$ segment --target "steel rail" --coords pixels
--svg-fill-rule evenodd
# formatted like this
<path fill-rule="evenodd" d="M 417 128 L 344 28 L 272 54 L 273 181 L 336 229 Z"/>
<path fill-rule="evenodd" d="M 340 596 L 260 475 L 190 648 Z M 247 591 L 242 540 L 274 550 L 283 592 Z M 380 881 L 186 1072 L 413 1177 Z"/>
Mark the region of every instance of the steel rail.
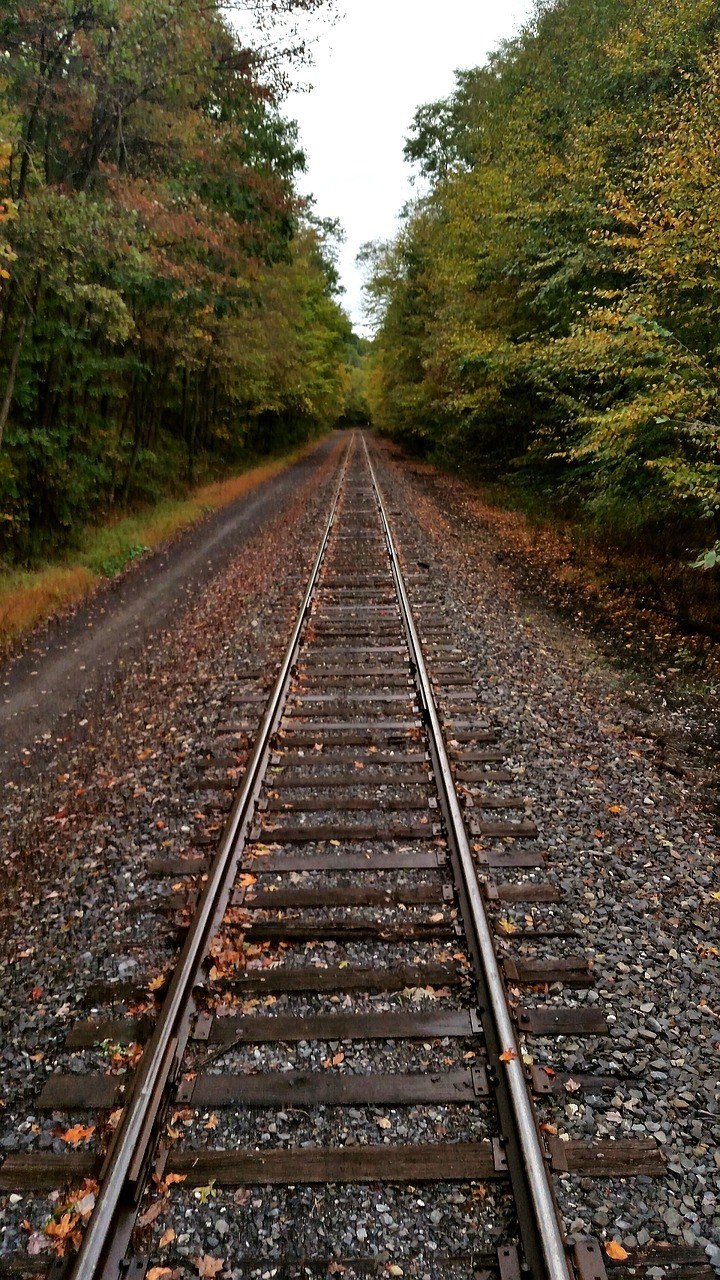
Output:
<path fill-rule="evenodd" d="M 520 1047 L 512 1021 L 490 927 L 455 786 L 440 719 L 385 507 L 364 435 L 363 442 L 408 639 L 418 687 L 424 707 L 426 724 L 436 768 L 436 781 L 448 823 L 450 837 L 458 857 L 463 883 L 483 972 L 483 981 L 495 1034 L 496 1047 L 501 1046 L 497 1064 L 491 1063 L 496 1077 L 501 1083 L 504 1074 L 516 1142 L 522 1161 L 521 1169 L 513 1168 L 513 1162 L 508 1162 L 517 1202 L 518 1198 L 517 1177 L 522 1176 L 522 1201 L 532 1206 L 533 1222 L 528 1224 L 519 1213 L 519 1226 L 527 1264 L 535 1280 L 573 1280 L 546 1161 L 524 1072 Z"/>
<path fill-rule="evenodd" d="M 127 1216 L 128 1198 L 135 1207 L 139 1200 L 139 1179 L 152 1143 L 156 1118 L 184 1045 L 179 1033 L 211 938 L 224 893 L 228 896 L 241 845 L 253 816 L 255 802 L 267 765 L 271 738 L 281 718 L 291 674 L 297 658 L 303 628 L 310 611 L 337 510 L 348 463 L 355 440 L 354 434 L 346 451 L 331 508 L 292 635 L 260 727 L 253 753 L 231 810 L 188 936 L 181 952 L 152 1037 L 145 1050 L 133 1082 L 133 1089 L 106 1161 L 108 1168 L 71 1274 L 71 1280 L 107 1280 L 118 1275 L 118 1247 L 112 1243 L 123 1208 Z"/>

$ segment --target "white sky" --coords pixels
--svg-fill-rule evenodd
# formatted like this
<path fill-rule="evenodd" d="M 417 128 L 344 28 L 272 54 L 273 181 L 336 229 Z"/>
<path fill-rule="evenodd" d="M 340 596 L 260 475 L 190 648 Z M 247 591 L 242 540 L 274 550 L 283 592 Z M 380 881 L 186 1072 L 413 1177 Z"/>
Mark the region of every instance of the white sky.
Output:
<path fill-rule="evenodd" d="M 323 217 L 339 217 L 347 236 L 340 263 L 345 305 L 358 331 L 366 331 L 362 316 L 362 280 L 353 260 L 364 241 L 391 238 L 397 228 L 397 214 L 411 195 L 410 168 L 403 160 L 403 146 L 417 106 L 446 96 L 453 90 L 454 70 L 480 65 L 501 40 L 512 36 L 535 8 L 533 0 L 358 0 L 339 0 L 340 17 L 334 25 L 311 24 L 319 38 L 313 50 L 314 63 L 305 77 L 313 86 L 309 93 L 292 93 L 283 106 L 284 115 L 297 119 L 309 169 L 301 182 L 301 189 L 316 196 L 316 212 Z"/>

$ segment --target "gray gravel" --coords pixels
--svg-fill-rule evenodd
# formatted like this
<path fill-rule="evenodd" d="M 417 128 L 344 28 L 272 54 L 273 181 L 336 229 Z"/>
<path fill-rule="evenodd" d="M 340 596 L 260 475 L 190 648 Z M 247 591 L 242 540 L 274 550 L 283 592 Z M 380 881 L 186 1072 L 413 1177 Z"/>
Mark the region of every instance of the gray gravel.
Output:
<path fill-rule="evenodd" d="M 666 690 L 651 704 L 652 691 L 644 688 L 645 714 L 624 701 L 624 687 L 637 681 L 610 666 L 589 637 L 571 628 L 536 600 L 522 595 L 497 564 L 487 529 L 442 500 L 442 477 L 427 485 L 379 452 L 381 482 L 397 516 L 395 526 L 408 570 L 420 559 L 431 564 L 428 575 L 454 621 L 454 632 L 510 758 L 523 769 L 522 790 L 540 827 L 538 844 L 548 855 L 547 879 L 563 886 L 565 912 L 581 931 L 580 946 L 568 943 L 574 953 L 584 951 L 593 963 L 595 990 L 548 994 L 550 1004 L 599 1003 L 610 1023 L 610 1040 L 536 1037 L 526 1045 L 531 1056 L 560 1070 L 590 1070 L 632 1077 L 613 1095 L 592 1101 L 586 1094 L 543 1104 L 544 1116 L 564 1137 L 656 1137 L 667 1157 L 666 1180 L 626 1179 L 595 1183 L 564 1176 L 555 1181 L 571 1235 L 595 1234 L 620 1240 L 629 1249 L 649 1241 L 704 1245 L 713 1261 L 720 1259 L 718 1061 L 720 1031 L 717 926 L 717 840 L 715 824 L 697 788 L 659 767 L 655 737 Z M 685 721 L 704 720 L 686 689 L 683 702 Z M 550 942 L 520 949 L 523 954 L 559 952 Z M 525 880 L 525 872 L 495 872 L 497 879 Z"/>
<path fill-rule="evenodd" d="M 609 1020 L 610 1037 L 536 1037 L 526 1045 L 529 1057 L 558 1071 L 595 1072 L 617 1079 L 613 1091 L 563 1093 L 540 1102 L 541 1119 L 566 1138 L 654 1136 L 666 1152 L 668 1176 L 664 1179 L 555 1180 L 570 1237 L 595 1234 L 633 1247 L 668 1241 L 720 1250 L 717 1059 L 716 842 L 712 821 L 686 782 L 657 768 L 651 729 L 588 639 L 518 593 L 474 528 L 445 508 L 415 478 L 381 456 L 382 474 L 406 564 L 414 580 L 422 559 L 432 587 L 411 583 L 423 631 L 436 639 L 441 625 L 430 617 L 440 601 L 450 622 L 452 647 L 481 690 L 476 710 L 448 694 L 443 700 L 453 721 L 496 726 L 514 778 L 494 790 L 527 799 L 540 836 L 522 844 L 547 853 L 546 870 L 492 872 L 499 881 L 559 884 L 564 894 L 560 904 L 500 905 L 495 915 L 525 927 L 576 928 L 577 938 L 500 937 L 500 951 L 516 957 L 587 954 L 596 980 L 592 990 L 552 989 L 523 998 L 564 1007 L 600 1005 Z M 74 1123 L 93 1123 L 86 1115 L 39 1115 L 32 1104 L 48 1070 L 123 1070 L 108 1047 L 71 1055 L 61 1047 L 66 1030 L 83 1015 L 82 993 L 97 978 L 149 978 L 169 967 L 174 952 L 173 921 L 130 906 L 183 881 L 156 880 L 146 871 L 150 857 L 192 853 L 194 830 L 219 828 L 230 797 L 201 785 L 243 769 L 247 737 L 223 732 L 224 723 L 256 722 L 262 704 L 227 707 L 239 675 L 278 660 L 299 598 L 328 493 L 328 483 L 315 496 L 305 495 L 252 550 L 213 581 L 179 627 L 171 627 L 94 710 L 82 744 L 46 744 L 51 767 L 41 788 L 25 781 L 7 790 L 11 837 L 6 866 L 16 871 L 2 902 L 8 945 L 0 1012 L 6 1029 L 2 1061 L 8 1106 L 0 1116 L 0 1142 L 6 1150 L 66 1148 L 58 1134 Z M 171 1187 L 168 1206 L 154 1223 L 154 1261 L 195 1276 L 200 1254 L 222 1259 L 223 1275 L 270 1277 L 311 1260 L 337 1260 L 327 1274 L 360 1275 L 369 1259 L 386 1274 L 469 1280 L 493 1246 L 513 1233 L 513 1209 L 504 1185 L 253 1188 L 236 1193 Z M 187 1112 L 184 1146 L 276 1146 L 478 1139 L 494 1131 L 490 1104 L 467 1107 L 320 1108 L 290 1111 Z M 450 1070 L 479 1046 L 459 1040 L 400 1046 L 365 1042 L 233 1047 L 211 1070 Z M 418 1009 L 419 992 L 231 999 L 220 984 L 210 984 L 204 1006 L 263 1014 Z M 55 1195 L 0 1200 L 4 1253 L 48 1243 L 40 1230 L 60 1203 Z M 284 947 L 263 955 L 287 966 L 374 963 L 378 946 L 355 942 Z M 382 945 L 387 964 L 464 957 L 462 943 Z M 272 876 L 257 858 L 249 865 L 259 884 L 357 884 L 358 876 L 337 872 Z M 442 994 L 442 1008 L 467 1007 L 469 993 L 460 986 Z M 426 883 L 430 872 L 391 873 L 392 884 Z M 454 662 L 449 650 L 429 648 L 431 669 Z M 293 750 L 295 768 L 324 755 Z M 501 849 L 511 842 L 480 838 L 478 849 Z M 371 752 L 358 747 L 353 756 L 373 769 Z M 188 1066 L 201 1065 L 206 1049 L 197 1045 Z M 383 884 L 385 873 L 363 873 L 366 883 Z M 208 756 L 209 743 L 224 760 L 218 768 Z M 260 692 L 264 682 L 250 679 L 245 691 Z M 294 561 L 281 540 L 290 534 Z"/>

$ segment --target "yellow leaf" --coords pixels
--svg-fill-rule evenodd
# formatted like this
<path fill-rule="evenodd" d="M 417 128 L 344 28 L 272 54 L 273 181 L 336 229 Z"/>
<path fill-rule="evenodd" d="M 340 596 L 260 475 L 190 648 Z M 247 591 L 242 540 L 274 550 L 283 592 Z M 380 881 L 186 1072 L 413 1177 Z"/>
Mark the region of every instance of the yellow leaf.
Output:
<path fill-rule="evenodd" d="M 512 934 L 519 931 L 517 923 L 510 918 L 500 918 L 498 921 L 498 929 L 505 934 Z"/>
<path fill-rule="evenodd" d="M 205 1130 L 211 1131 L 217 1129 L 218 1125 L 218 1118 L 216 1114 L 212 1112 L 209 1116 L 204 1126 Z"/>
<path fill-rule="evenodd" d="M 391 1120 L 387 1117 L 380 1117 L 377 1121 L 377 1126 L 384 1130 L 387 1130 L 391 1128 Z"/>

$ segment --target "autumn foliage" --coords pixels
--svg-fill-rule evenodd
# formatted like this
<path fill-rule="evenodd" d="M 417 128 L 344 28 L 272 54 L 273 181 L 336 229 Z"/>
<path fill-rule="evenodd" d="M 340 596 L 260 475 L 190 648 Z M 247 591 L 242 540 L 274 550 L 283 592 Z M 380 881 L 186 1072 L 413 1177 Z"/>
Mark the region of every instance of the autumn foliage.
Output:
<path fill-rule="evenodd" d="M 459 74 L 454 96 L 418 111 L 406 154 L 422 172 L 422 191 L 394 244 L 367 247 L 371 302 L 381 326 L 370 373 L 370 395 L 377 422 L 412 445 L 539 496 L 545 508 L 578 517 L 609 543 L 624 544 L 629 539 L 682 562 L 697 554 L 708 568 L 718 559 L 720 365 L 717 230 L 720 213 L 720 10 L 713 0 L 541 0 L 533 21 L 482 68 Z"/>
<path fill-rule="evenodd" d="M 349 324 L 336 301 L 331 229 L 313 222 L 295 192 L 295 176 L 304 164 L 293 125 L 282 118 L 267 50 L 246 48 L 224 6 L 204 0 L 34 0 L 5 8 L 0 20 L 0 47 L 4 54 L 0 102 L 0 553 L 26 560 L 70 537 L 78 525 L 107 511 L 153 499 L 239 459 L 307 436 L 337 418 L 343 404 Z M 254 1 L 267 31 L 285 13 L 318 7 L 321 0 Z"/>

